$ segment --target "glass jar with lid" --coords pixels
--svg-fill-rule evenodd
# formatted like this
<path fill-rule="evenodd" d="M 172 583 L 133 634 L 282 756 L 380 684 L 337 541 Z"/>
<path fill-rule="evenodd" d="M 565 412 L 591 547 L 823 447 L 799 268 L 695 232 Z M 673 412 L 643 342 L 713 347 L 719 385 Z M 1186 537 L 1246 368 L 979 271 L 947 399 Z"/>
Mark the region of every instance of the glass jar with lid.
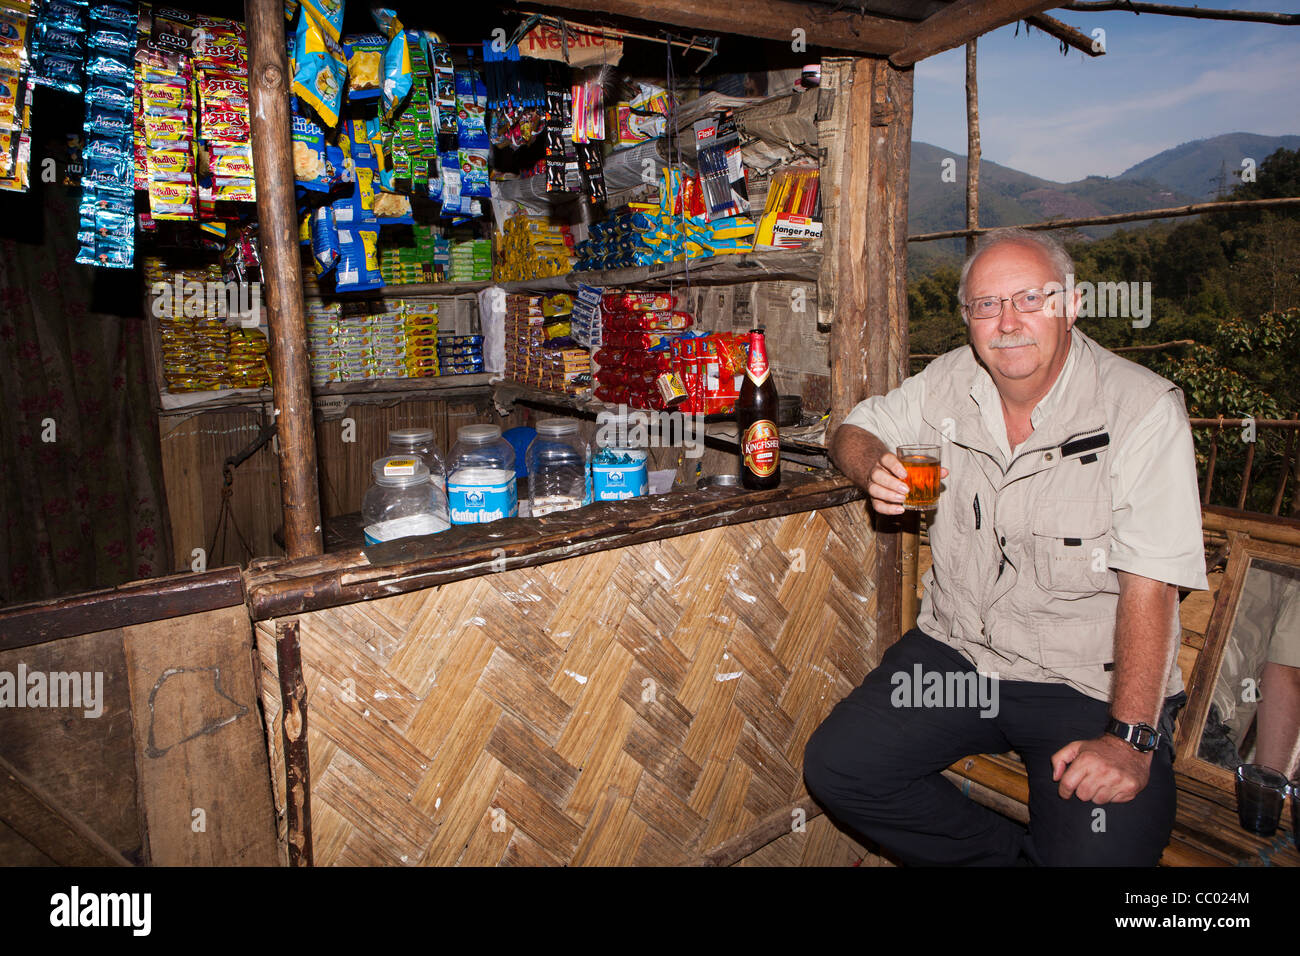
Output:
<path fill-rule="evenodd" d="M 531 513 L 536 518 L 552 512 L 579 508 L 591 502 L 590 472 L 590 448 L 580 434 L 579 421 L 571 418 L 553 418 L 536 423 L 537 436 L 530 444 L 526 454 L 529 477 Z"/>
<path fill-rule="evenodd" d="M 445 491 L 446 481 L 446 471 L 442 457 L 434 441 L 434 431 L 430 428 L 412 427 L 388 431 L 388 447 L 386 455 L 416 457 L 423 461 L 428 469 L 433 483 Z"/>
<path fill-rule="evenodd" d="M 518 507 L 514 449 L 502 436 L 500 426 L 484 424 L 461 426 L 457 432 L 457 440 L 450 452 L 447 467 L 447 487 L 451 523 L 456 524 L 479 524 L 517 515 Z"/>
<path fill-rule="evenodd" d="M 362 509 L 365 544 L 368 546 L 404 537 L 437 533 L 449 528 L 447 500 L 442 490 L 433 484 L 427 466 L 417 458 L 410 456 L 387 456 L 374 462 L 372 469 L 374 482 L 364 495 Z"/>

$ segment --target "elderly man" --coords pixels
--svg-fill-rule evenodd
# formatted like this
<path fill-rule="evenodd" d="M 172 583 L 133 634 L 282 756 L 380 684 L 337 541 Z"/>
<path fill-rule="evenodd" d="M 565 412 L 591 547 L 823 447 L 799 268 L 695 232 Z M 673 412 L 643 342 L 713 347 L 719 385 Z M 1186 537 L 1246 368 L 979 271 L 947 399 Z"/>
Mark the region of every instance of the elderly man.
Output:
<path fill-rule="evenodd" d="M 1175 656 L 1178 644 L 1177 588 L 1207 587 L 1192 439 L 1180 391 L 1167 380 L 1102 348 L 1075 327 L 1080 295 L 1064 292 L 1074 264 L 1060 243 L 1043 234 L 1001 229 L 990 234 L 964 267 L 958 293 L 971 344 L 942 356 L 891 393 L 859 403 L 833 436 L 832 458 L 865 491 L 878 515 L 900 515 L 908 486 L 895 447 L 911 443 L 942 444 L 944 488 L 929 525 L 933 567 L 926 576 L 918 624 L 886 651 L 879 666 L 834 709 L 810 740 L 804 757 L 807 786 L 832 816 L 910 864 L 1155 865 L 1168 841 L 1175 813 L 1172 736 L 1174 719 L 1185 698 Z M 1018 751 L 1030 777 L 1029 831 L 967 799 L 940 772 L 971 753 Z M 980 694 L 953 692 L 979 685 Z"/>

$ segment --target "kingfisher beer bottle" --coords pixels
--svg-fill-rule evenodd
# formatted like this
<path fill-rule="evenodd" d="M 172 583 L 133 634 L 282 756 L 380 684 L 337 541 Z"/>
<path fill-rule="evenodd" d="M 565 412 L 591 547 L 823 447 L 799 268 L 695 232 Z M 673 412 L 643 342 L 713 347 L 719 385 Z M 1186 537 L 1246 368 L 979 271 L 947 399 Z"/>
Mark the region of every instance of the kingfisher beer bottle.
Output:
<path fill-rule="evenodd" d="M 779 398 L 768 362 L 763 329 L 759 328 L 749 332 L 749 353 L 744 378 L 735 408 L 740 440 L 740 478 L 743 488 L 759 490 L 777 487 L 780 482 L 779 459 L 779 438 L 777 425 Z"/>

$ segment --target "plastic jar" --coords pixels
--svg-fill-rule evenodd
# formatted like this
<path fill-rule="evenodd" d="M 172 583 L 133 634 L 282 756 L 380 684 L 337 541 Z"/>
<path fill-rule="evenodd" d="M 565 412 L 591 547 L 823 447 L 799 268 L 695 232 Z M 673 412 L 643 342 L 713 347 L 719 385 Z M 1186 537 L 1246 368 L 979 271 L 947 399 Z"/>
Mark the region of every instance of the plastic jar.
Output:
<path fill-rule="evenodd" d="M 536 423 L 537 436 L 527 449 L 531 513 L 536 518 L 552 512 L 581 508 L 592 501 L 589 471 L 590 448 L 580 434 L 578 420 L 570 418 L 553 418 Z"/>
<path fill-rule="evenodd" d="M 648 452 L 643 449 L 609 446 L 598 448 L 591 460 L 593 500 L 598 502 L 630 499 L 648 494 Z"/>
<path fill-rule="evenodd" d="M 432 483 L 427 466 L 417 458 L 410 456 L 387 456 L 373 463 L 374 482 L 364 495 L 362 507 L 365 546 L 405 537 L 443 532 L 449 528 L 447 501 L 442 491 Z"/>
<path fill-rule="evenodd" d="M 632 447 L 619 442 L 627 442 L 632 431 L 626 411 L 619 413 L 604 411 L 597 416 L 598 427 L 595 436 L 596 449 L 591 458 L 593 501 L 623 500 L 648 494 L 648 452 L 643 448 Z"/>
<path fill-rule="evenodd" d="M 458 429 L 456 442 L 451 449 L 447 466 L 447 487 L 451 523 L 456 524 L 479 524 L 517 515 L 518 505 L 514 450 L 496 425 L 466 425 Z"/>
<path fill-rule="evenodd" d="M 434 484 L 443 489 L 445 496 L 446 472 L 442 457 L 434 442 L 434 430 L 427 428 L 407 428 L 388 431 L 388 447 L 386 455 L 416 457 L 423 461 L 430 473 L 430 477 Z"/>

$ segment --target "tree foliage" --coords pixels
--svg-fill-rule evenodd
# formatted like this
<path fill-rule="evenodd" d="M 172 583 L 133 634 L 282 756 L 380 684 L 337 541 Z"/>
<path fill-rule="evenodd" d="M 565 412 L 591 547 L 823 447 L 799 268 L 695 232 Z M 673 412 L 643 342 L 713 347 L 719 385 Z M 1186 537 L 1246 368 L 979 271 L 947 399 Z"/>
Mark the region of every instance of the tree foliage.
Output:
<path fill-rule="evenodd" d="M 1118 231 L 1102 239 L 1068 242 L 1079 281 L 1150 283 L 1152 302 L 1150 325 L 1138 329 L 1126 318 L 1081 319 L 1081 329 L 1110 349 L 1191 339 L 1194 345 L 1125 353 L 1181 386 L 1192 418 L 1285 419 L 1300 413 L 1300 212 L 1287 209 L 1212 214 L 1196 219 L 1158 222 Z M 967 341 L 956 298 L 959 269 L 944 265 L 908 285 L 910 352 L 940 354 Z M 1300 196 L 1300 151 L 1279 150 L 1259 164 L 1254 181 L 1238 184 L 1229 200 Z M 1269 511 L 1286 450 L 1286 432 L 1259 430 L 1247 506 Z M 1236 505 L 1246 456 L 1244 443 L 1220 438 L 1216 451 L 1215 503 Z M 1210 434 L 1199 431 L 1196 451 L 1203 467 L 1208 459 Z M 1285 514 L 1295 489 L 1290 487 L 1282 507 Z M 912 360 L 913 372 L 924 366 L 924 360 Z"/>

